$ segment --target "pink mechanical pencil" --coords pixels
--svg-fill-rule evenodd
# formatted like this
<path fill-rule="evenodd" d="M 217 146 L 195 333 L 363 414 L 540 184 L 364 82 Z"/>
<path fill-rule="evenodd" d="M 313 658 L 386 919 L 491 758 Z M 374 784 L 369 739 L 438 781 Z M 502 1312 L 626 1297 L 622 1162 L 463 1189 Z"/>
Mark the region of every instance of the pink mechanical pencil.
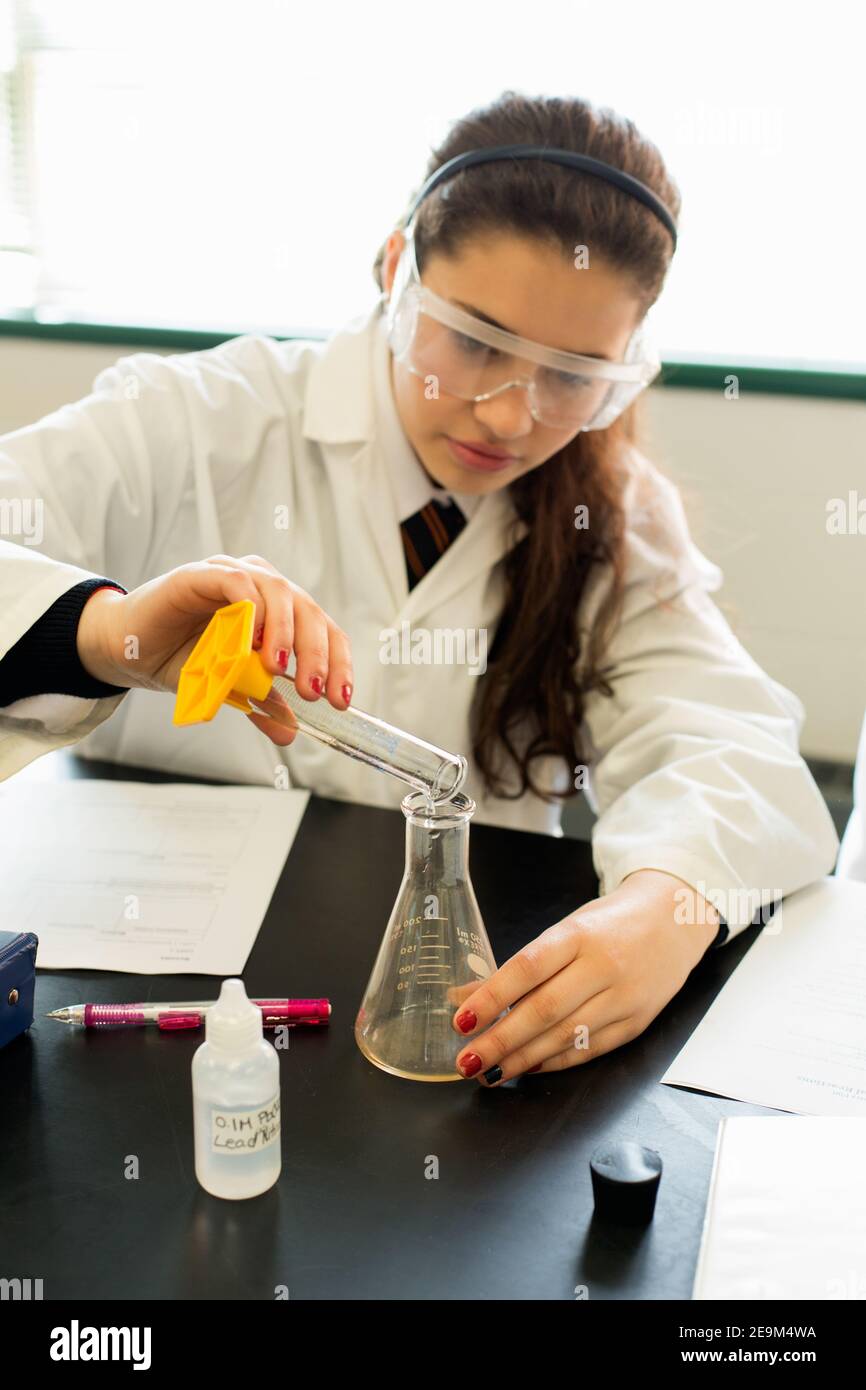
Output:
<path fill-rule="evenodd" d="M 207 1012 L 215 1000 L 167 1003 L 77 1004 L 52 1011 L 45 1016 L 62 1022 L 90 1028 L 114 1025 L 136 1026 L 155 1025 L 162 1031 L 174 1031 L 201 1027 Z M 251 1000 L 263 1011 L 263 1027 L 328 1024 L 332 1007 L 326 998 L 308 999 Z"/>

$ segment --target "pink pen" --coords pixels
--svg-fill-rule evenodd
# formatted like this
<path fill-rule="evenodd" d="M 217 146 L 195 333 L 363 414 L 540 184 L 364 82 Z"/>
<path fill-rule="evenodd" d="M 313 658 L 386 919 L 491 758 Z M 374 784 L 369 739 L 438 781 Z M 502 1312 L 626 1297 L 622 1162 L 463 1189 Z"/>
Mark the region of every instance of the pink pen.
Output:
<path fill-rule="evenodd" d="M 208 1010 L 214 1001 L 182 1001 L 174 1003 L 84 1004 L 68 1006 L 51 1012 L 46 1016 L 62 1022 L 92 1028 L 111 1026 L 132 1026 L 155 1025 L 163 1031 L 173 1031 L 200 1027 Z M 284 999 L 252 1000 L 263 1011 L 263 1027 L 328 1024 L 332 1006 L 326 998 L 304 999 Z"/>

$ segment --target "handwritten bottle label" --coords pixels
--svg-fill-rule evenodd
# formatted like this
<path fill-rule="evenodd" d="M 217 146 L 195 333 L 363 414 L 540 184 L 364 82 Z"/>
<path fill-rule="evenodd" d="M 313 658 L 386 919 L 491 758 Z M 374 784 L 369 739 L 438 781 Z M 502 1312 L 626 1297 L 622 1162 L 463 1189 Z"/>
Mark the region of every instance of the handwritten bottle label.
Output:
<path fill-rule="evenodd" d="M 278 1092 L 268 1103 L 250 1110 L 225 1110 L 214 1107 L 211 1111 L 211 1152 L 222 1155 L 244 1155 L 260 1151 L 279 1141 L 280 1133 L 280 1097 Z"/>

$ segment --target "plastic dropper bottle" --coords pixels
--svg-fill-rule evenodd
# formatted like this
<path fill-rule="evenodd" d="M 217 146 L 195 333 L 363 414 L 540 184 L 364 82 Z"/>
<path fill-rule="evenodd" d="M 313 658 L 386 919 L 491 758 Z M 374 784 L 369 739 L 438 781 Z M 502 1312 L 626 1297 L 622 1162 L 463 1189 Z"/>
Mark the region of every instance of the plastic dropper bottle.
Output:
<path fill-rule="evenodd" d="M 192 1064 L 194 1119 L 195 1168 L 198 1181 L 213 1196 L 228 1199 L 244 1199 L 259 1195 L 275 1184 L 281 1170 L 279 1057 L 274 1047 L 264 1039 L 262 1010 L 248 1000 L 242 979 L 224 980 L 218 1002 L 205 1013 L 206 1040 L 195 1052 Z"/>

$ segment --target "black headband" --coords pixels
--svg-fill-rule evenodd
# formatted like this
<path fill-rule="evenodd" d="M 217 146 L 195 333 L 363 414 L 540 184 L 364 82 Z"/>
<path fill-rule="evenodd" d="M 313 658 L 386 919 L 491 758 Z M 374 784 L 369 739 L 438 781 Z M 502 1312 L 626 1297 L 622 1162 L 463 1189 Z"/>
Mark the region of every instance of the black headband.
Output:
<path fill-rule="evenodd" d="M 449 160 L 430 176 L 416 197 L 405 219 L 404 225 L 408 225 L 420 204 L 434 188 L 462 169 L 485 163 L 511 159 L 536 158 L 577 169 L 603 179 L 641 202 L 653 212 L 670 232 L 676 250 L 677 238 L 676 226 L 670 211 L 658 196 L 642 182 L 621 170 L 602 161 L 570 150 L 517 144 L 478 149 L 461 154 Z"/>

